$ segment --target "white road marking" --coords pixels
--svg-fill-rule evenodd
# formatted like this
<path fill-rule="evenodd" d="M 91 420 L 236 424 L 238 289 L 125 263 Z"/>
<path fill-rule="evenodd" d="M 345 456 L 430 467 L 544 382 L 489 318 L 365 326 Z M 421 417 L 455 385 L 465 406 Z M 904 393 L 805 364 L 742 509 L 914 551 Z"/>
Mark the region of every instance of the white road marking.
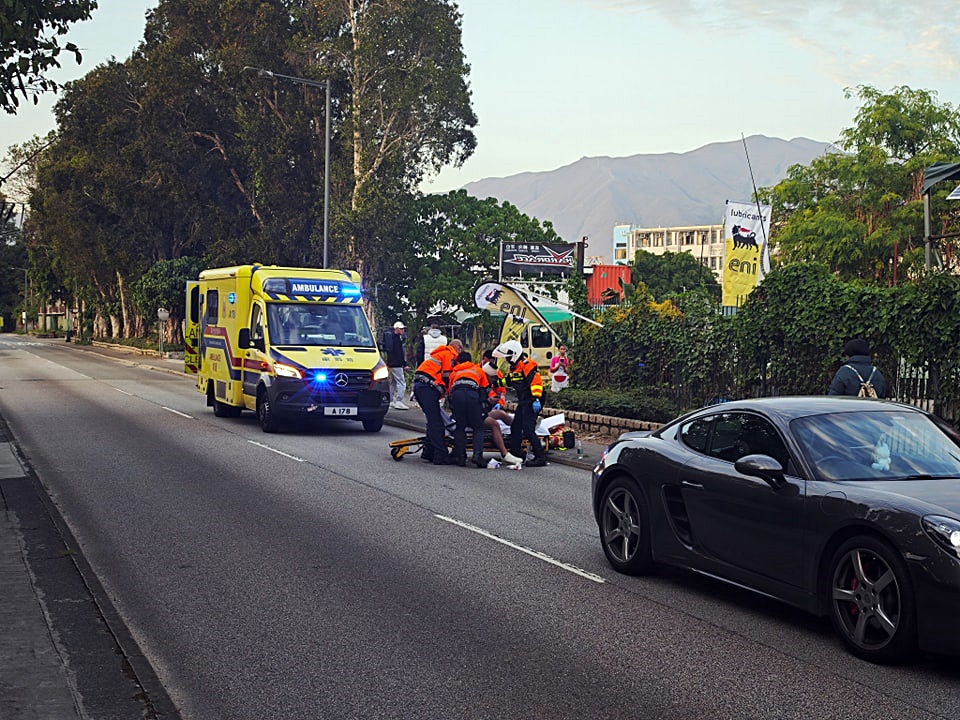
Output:
<path fill-rule="evenodd" d="M 115 387 L 114 389 L 117 390 L 117 391 L 129 396 L 133 396 L 133 394 L 124 390 Z"/>
<path fill-rule="evenodd" d="M 248 440 L 248 442 L 257 446 L 293 460 L 299 462 L 305 462 L 305 460 L 301 458 L 294 456 L 278 450 L 269 446 L 252 440 Z"/>
<path fill-rule="evenodd" d="M 194 419 L 193 416 L 186 414 L 171 408 L 165 406 L 161 406 L 163 409 L 180 416 L 189 419 Z"/>
<path fill-rule="evenodd" d="M 599 576 L 553 558 L 541 552 L 518 545 L 475 526 L 435 513 L 436 518 L 455 525 L 488 538 L 572 573 L 596 583 L 606 583 L 605 579 Z"/>

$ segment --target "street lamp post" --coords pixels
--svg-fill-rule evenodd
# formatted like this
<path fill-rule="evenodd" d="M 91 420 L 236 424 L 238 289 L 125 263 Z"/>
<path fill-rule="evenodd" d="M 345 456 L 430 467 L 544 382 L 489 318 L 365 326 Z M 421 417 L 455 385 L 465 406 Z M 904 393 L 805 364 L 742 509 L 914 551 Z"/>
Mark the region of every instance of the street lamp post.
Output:
<path fill-rule="evenodd" d="M 325 88 L 325 151 L 324 174 L 324 214 L 323 237 L 323 267 L 327 268 L 329 264 L 328 251 L 329 227 L 330 162 L 330 124 L 331 86 L 329 77 L 322 82 L 299 77 L 280 74 L 262 68 L 246 66 L 242 70 L 255 72 L 261 77 L 284 80 L 298 84 L 312 87 Z"/>

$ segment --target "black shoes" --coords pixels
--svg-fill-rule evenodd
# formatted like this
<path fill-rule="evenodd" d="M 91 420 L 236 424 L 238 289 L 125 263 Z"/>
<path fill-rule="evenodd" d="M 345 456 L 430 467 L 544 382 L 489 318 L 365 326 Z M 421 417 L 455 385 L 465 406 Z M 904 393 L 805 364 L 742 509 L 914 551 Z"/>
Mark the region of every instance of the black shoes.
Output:
<path fill-rule="evenodd" d="M 480 457 L 474 457 L 472 460 L 473 465 L 478 469 L 482 469 L 486 468 L 486 464 L 483 457 L 479 456 Z"/>
<path fill-rule="evenodd" d="M 534 457 L 533 459 L 524 463 L 524 467 L 543 467 L 547 466 L 547 460 L 543 457 Z"/>

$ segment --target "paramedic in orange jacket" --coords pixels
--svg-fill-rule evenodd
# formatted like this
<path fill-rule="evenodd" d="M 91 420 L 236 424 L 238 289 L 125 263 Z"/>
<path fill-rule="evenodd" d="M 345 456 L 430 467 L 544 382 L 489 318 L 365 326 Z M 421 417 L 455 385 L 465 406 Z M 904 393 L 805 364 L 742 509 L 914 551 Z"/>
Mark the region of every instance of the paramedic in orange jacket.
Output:
<path fill-rule="evenodd" d="M 518 341 L 510 340 L 498 346 L 494 351 L 494 356 L 507 360 L 511 368 L 501 382 L 513 388 L 517 395 L 517 409 L 511 424 L 510 451 L 512 455 L 522 457 L 522 444 L 524 437 L 528 442 L 529 446 L 534 455 L 533 459 L 523 464 L 527 467 L 541 467 L 546 466 L 545 451 L 536 433 L 537 417 L 540 411 L 543 388 L 542 382 L 536 362 L 528 359 Z"/>
<path fill-rule="evenodd" d="M 449 404 L 455 420 L 453 459 L 456 465 L 466 466 L 466 437 L 467 427 L 472 429 L 472 464 L 478 468 L 485 468 L 483 449 L 484 443 L 484 422 L 483 418 L 489 386 L 488 376 L 479 365 L 473 362 L 471 354 L 465 351 L 458 354 L 458 363 L 451 372 L 449 378 Z"/>
<path fill-rule="evenodd" d="M 456 357 L 462 349 L 462 343 L 455 339 L 448 344 L 437 348 L 416 369 L 413 381 L 413 395 L 425 415 L 426 427 L 426 441 L 423 449 L 422 460 L 438 465 L 451 464 L 451 459 L 446 447 L 445 430 L 440 408 L 440 403 L 447 390 L 448 375 L 456 363 Z"/>

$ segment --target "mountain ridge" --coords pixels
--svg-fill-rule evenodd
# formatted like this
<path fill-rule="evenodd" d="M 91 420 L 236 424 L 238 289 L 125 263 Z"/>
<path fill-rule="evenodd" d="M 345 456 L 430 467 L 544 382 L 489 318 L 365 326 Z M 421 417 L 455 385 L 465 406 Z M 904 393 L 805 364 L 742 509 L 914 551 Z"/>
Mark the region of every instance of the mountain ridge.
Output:
<path fill-rule="evenodd" d="M 723 222 L 725 201 L 749 202 L 753 195 L 751 168 L 758 188 L 771 186 L 784 179 L 790 166 L 798 164 L 805 165 L 823 153 L 839 151 L 833 144 L 800 137 L 789 140 L 754 135 L 740 140 L 711 143 L 684 153 L 639 154 L 623 157 L 598 156 L 585 157 L 550 171 L 529 171 L 510 176 L 486 178 L 466 184 L 464 188 L 469 194 L 482 199 L 490 197 L 513 204 L 522 212 L 543 222 L 551 222 L 558 235 L 566 241 L 575 241 L 584 236 L 591 238 L 591 251 L 612 244 L 614 225 L 627 224 L 640 227 L 661 227 L 716 224 Z"/>

